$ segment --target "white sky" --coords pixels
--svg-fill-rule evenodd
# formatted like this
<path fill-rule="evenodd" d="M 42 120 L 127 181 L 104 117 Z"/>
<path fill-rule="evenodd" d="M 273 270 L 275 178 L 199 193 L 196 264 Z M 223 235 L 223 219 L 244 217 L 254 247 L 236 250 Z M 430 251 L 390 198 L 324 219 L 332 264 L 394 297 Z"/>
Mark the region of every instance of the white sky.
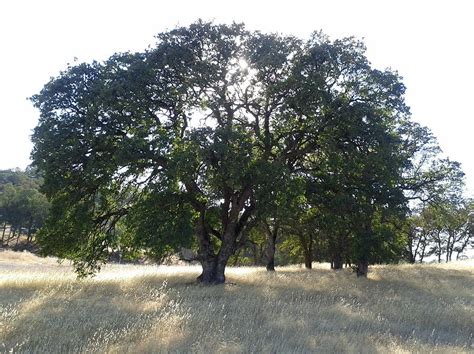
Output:
<path fill-rule="evenodd" d="M 86 0 L 76 1 L 30 0 L 1 0 L 0 8 L 0 169 L 28 166 L 31 147 L 30 136 L 39 115 L 26 98 L 38 92 L 51 76 L 55 76 L 77 57 L 80 61 L 103 60 L 115 52 L 126 51 L 138 51 L 154 43 L 154 34 L 179 25 L 187 25 L 198 18 L 211 19 L 217 23 L 244 22 L 249 29 L 293 34 L 306 39 L 312 31 L 321 29 L 333 39 L 351 35 L 365 39 L 369 60 L 378 68 L 390 67 L 399 71 L 407 87 L 406 99 L 415 120 L 431 128 L 447 156 L 460 162 L 467 177 L 467 186 L 470 194 L 474 194 L 474 111 L 472 107 L 474 100 L 474 2 L 467 0 L 436 1 L 408 0 L 386 1 L 378 0 L 248 1 L 169 1 L 152 1 L 140 0 L 126 1 Z"/>

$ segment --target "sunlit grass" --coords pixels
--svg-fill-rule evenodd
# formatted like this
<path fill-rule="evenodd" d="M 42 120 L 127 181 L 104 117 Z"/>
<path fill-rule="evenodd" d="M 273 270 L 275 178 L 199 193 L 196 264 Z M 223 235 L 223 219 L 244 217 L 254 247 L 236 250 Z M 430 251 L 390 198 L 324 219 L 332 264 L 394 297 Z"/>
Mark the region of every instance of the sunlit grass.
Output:
<path fill-rule="evenodd" d="M 317 265 L 311 272 L 296 266 L 280 268 L 274 274 L 255 268 L 229 268 L 227 284 L 213 287 L 198 286 L 193 282 L 201 269 L 196 266 L 143 266 L 121 265 L 107 266 L 96 278 L 78 281 L 67 265 L 58 266 L 52 259 L 37 259 L 29 254 L 19 255 L 0 252 L 0 352 L 82 352 L 86 351 L 113 352 L 217 352 L 388 352 L 474 352 L 474 264 L 470 262 L 436 265 L 377 266 L 372 268 L 368 279 L 357 278 L 348 270 L 334 272 L 326 265 Z"/>

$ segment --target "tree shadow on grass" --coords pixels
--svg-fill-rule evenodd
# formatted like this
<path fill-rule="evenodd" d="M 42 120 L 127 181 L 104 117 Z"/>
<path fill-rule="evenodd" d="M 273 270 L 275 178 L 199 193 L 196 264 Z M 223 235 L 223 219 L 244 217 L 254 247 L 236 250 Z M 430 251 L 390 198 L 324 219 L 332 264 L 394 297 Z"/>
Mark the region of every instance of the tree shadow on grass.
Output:
<path fill-rule="evenodd" d="M 444 270 L 420 273 L 419 277 L 429 283 L 447 282 L 436 291 L 416 281 L 416 274 L 405 280 L 380 272 L 379 280 L 359 279 L 347 271 L 318 270 L 309 271 L 279 271 L 273 274 L 259 273 L 257 278 L 229 275 L 230 284 L 209 287 L 190 284 L 195 275 L 142 276 L 122 282 L 118 280 L 102 281 L 68 282 L 40 289 L 12 290 L 11 296 L 23 298 L 23 307 L 2 336 L 3 350 L 30 352 L 78 352 L 89 351 L 162 352 L 174 351 L 213 352 L 219 351 L 238 352 L 378 352 L 391 350 L 394 342 L 409 349 L 431 349 L 441 345 L 456 349 L 469 347 L 472 343 L 472 305 L 472 297 L 463 290 L 457 293 L 443 288 L 451 284 L 457 287 L 473 279 L 469 272 L 456 273 L 454 278 Z M 427 319 L 417 315 L 432 308 L 442 317 L 452 313 L 446 323 L 431 316 Z"/>

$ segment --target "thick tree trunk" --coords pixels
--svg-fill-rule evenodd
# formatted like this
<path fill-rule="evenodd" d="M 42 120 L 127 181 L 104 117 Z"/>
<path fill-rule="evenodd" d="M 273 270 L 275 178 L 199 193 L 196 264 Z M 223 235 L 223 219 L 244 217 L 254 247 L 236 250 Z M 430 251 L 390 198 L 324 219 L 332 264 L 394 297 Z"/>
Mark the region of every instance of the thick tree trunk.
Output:
<path fill-rule="evenodd" d="M 359 260 L 357 263 L 356 269 L 356 273 L 358 277 L 360 276 L 367 277 L 368 271 L 368 262 L 364 260 Z"/>
<path fill-rule="evenodd" d="M 201 259 L 200 262 L 202 266 L 202 273 L 198 276 L 197 281 L 203 284 L 210 285 L 221 284 L 225 282 L 225 268 L 227 264 L 228 259 L 226 260 L 217 256 L 209 257 L 205 259 Z"/>
<path fill-rule="evenodd" d="M 246 207 L 245 204 L 251 194 L 251 188 L 247 187 L 239 194 L 227 193 L 221 206 L 222 233 L 213 229 L 206 219 L 206 204 L 198 200 L 197 196 L 201 194 L 199 187 L 195 181 L 186 181 L 185 185 L 190 195 L 194 209 L 199 213 L 199 217 L 196 221 L 196 236 L 199 247 L 198 258 L 201 263 L 203 270 L 197 281 L 206 284 L 220 284 L 225 282 L 225 270 L 228 260 L 234 253 L 237 247 L 237 238 L 251 215 L 254 207 L 252 203 Z M 213 243 L 211 241 L 211 235 L 219 239 L 221 243 L 219 251 L 216 255 Z"/>
<path fill-rule="evenodd" d="M 211 242 L 210 237 L 205 225 L 205 212 L 204 210 L 200 212 L 200 216 L 196 222 L 196 235 L 199 246 L 198 258 L 202 266 L 202 272 L 200 276 L 198 276 L 197 281 L 204 284 L 217 284 L 217 257 L 214 252 L 213 246 Z"/>
<path fill-rule="evenodd" d="M 204 225 L 201 221 L 198 221 L 197 230 L 198 241 L 200 246 L 199 251 L 199 259 L 203 269 L 201 274 L 197 279 L 198 282 L 209 285 L 221 284 L 225 282 L 225 269 L 230 256 L 234 253 L 235 245 L 235 235 L 232 233 L 235 231 L 235 227 L 231 227 L 223 236 L 220 250 L 218 254 L 215 254 L 207 232 Z"/>
<path fill-rule="evenodd" d="M 216 268 L 217 263 L 215 259 L 205 259 L 200 261 L 202 268 L 202 273 L 197 277 L 198 282 L 207 284 L 211 284 L 214 282 L 217 269 Z"/>
<path fill-rule="evenodd" d="M 234 254 L 236 247 L 236 239 L 235 230 L 236 228 L 233 222 L 228 228 L 224 234 L 222 238 L 222 242 L 220 250 L 218 254 L 217 259 L 215 279 L 213 284 L 220 284 L 225 282 L 225 269 L 230 258 Z"/>

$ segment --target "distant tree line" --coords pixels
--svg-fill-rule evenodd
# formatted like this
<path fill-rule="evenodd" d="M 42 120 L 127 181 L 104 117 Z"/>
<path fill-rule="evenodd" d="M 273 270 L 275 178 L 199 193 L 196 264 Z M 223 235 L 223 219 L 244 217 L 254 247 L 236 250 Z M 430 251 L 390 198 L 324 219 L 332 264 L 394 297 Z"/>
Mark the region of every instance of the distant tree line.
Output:
<path fill-rule="evenodd" d="M 405 225 L 408 243 L 408 247 L 407 258 L 411 263 L 422 262 L 430 257 L 435 257 L 439 262 L 444 261 L 448 262 L 454 259 L 457 260 L 467 257 L 463 252 L 474 247 L 474 201 L 471 199 L 453 200 L 449 199 L 436 203 L 428 204 L 415 211 L 412 216 L 408 217 Z"/>
<path fill-rule="evenodd" d="M 353 264 L 359 275 L 367 276 L 368 264 L 419 260 L 431 254 L 445 254 L 448 260 L 470 242 L 472 231 L 463 206 L 444 196 L 461 195 L 463 174 L 459 164 L 443 157 L 431 131 L 413 122 L 404 100 L 405 87 L 396 71 L 374 69 L 366 58 L 364 44 L 350 37 L 332 41 L 319 31 L 305 41 L 295 37 L 248 31 L 242 24 L 220 25 L 199 21 L 194 24 L 158 34 L 156 46 L 144 52 L 115 54 L 104 62 L 70 66 L 31 99 L 41 116 L 33 135 L 33 162 L 44 177 L 43 191 L 51 202 L 51 212 L 38 237 L 44 253 L 72 259 L 80 275 L 94 274 L 116 249 L 133 256 L 143 251 L 157 260 L 184 247 L 192 248 L 203 269 L 198 281 L 208 284 L 224 283 L 226 264 L 249 262 L 265 264 L 270 272 L 278 262 L 303 261 L 309 269 L 313 261 L 329 261 L 334 269 Z"/>
<path fill-rule="evenodd" d="M 18 169 L 14 170 L 0 170 L 0 222 L 1 242 L 2 248 L 12 244 L 18 246 L 22 234 L 26 238 L 25 242 L 30 245 L 38 229 L 42 227 L 48 214 L 49 204 L 44 194 L 39 191 L 42 182 L 42 178 L 38 177 L 33 169 L 28 169 L 24 171 Z"/>

